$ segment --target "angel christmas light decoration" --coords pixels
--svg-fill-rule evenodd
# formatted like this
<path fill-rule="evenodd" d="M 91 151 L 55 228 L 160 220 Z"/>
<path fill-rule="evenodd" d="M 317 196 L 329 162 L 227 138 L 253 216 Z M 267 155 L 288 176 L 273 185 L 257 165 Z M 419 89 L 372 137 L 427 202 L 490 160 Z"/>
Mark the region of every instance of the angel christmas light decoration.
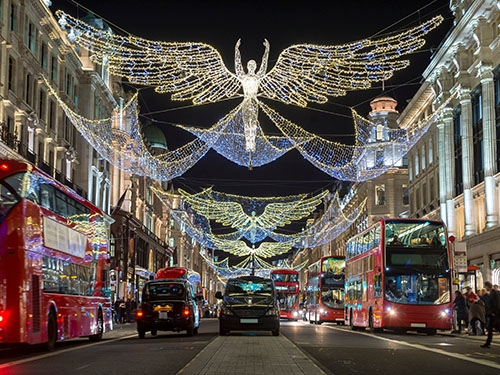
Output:
<path fill-rule="evenodd" d="M 281 52 L 274 67 L 266 73 L 270 46 L 268 40 L 264 41 L 265 50 L 259 70 L 255 61 L 249 60 L 246 73 L 243 68 L 239 51 L 240 41 L 235 44 L 235 74 L 227 69 L 219 53 L 213 46 L 199 42 L 170 42 L 154 41 L 134 36 L 121 36 L 104 29 L 98 29 L 61 11 L 56 11 L 61 26 L 68 28 L 75 43 L 89 50 L 95 63 L 105 64 L 110 73 L 128 79 L 131 83 L 153 86 L 158 93 L 171 93 L 171 100 L 189 100 L 195 105 L 244 96 L 241 110 L 243 119 L 246 151 L 255 151 L 255 136 L 258 125 L 258 96 L 303 107 L 311 103 L 326 103 L 329 97 L 345 96 L 347 91 L 369 89 L 373 83 L 388 80 L 396 72 L 409 66 L 409 61 L 401 58 L 414 52 L 425 44 L 424 36 L 442 23 L 443 19 L 440 15 L 418 26 L 388 37 L 374 40 L 368 39 L 340 45 L 299 44 L 290 46 Z"/>

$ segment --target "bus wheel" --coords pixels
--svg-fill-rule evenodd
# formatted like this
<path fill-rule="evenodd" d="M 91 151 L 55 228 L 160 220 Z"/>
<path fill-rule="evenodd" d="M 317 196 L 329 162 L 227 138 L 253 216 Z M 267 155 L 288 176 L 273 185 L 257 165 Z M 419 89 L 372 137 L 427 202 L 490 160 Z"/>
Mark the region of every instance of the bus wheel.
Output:
<path fill-rule="evenodd" d="M 437 329 L 427 329 L 426 332 L 426 334 L 431 336 L 436 335 L 437 331 Z"/>
<path fill-rule="evenodd" d="M 99 310 L 98 314 L 97 323 L 97 327 L 98 333 L 94 335 L 89 336 L 89 340 L 93 342 L 96 342 L 101 340 L 103 335 L 104 329 L 104 321 L 103 317 L 102 310 Z"/>
<path fill-rule="evenodd" d="M 58 335 L 57 330 L 57 323 L 56 314 L 54 310 L 55 309 L 51 309 L 49 313 L 47 324 L 47 332 L 48 336 L 47 349 L 50 351 L 54 351 Z"/>

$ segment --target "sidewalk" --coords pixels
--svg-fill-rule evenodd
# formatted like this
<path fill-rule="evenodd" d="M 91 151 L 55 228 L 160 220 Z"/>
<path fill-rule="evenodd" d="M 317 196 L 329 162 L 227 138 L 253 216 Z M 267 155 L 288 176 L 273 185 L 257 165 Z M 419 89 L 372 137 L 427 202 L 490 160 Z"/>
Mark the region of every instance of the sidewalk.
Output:
<path fill-rule="evenodd" d="M 266 375 L 277 374 L 297 375 L 301 374 L 314 375 L 326 375 L 327 373 L 320 369 L 317 365 L 286 337 L 282 335 L 277 337 L 243 335 L 239 336 L 220 336 L 216 338 L 183 368 L 177 374 L 184 375 L 212 374 L 223 375 L 253 375 L 261 373 Z"/>

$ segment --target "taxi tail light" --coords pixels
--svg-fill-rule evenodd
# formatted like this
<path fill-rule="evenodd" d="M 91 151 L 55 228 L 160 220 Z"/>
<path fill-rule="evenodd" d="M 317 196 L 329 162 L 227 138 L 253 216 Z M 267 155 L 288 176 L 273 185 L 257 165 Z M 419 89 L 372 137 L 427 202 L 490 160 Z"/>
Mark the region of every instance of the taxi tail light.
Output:
<path fill-rule="evenodd" d="M 136 317 L 138 318 L 142 318 L 144 314 L 142 310 L 137 310 L 136 313 Z"/>
<path fill-rule="evenodd" d="M 190 307 L 187 305 L 185 305 L 182 311 L 182 315 L 185 317 L 186 317 L 190 316 L 191 312 Z"/>

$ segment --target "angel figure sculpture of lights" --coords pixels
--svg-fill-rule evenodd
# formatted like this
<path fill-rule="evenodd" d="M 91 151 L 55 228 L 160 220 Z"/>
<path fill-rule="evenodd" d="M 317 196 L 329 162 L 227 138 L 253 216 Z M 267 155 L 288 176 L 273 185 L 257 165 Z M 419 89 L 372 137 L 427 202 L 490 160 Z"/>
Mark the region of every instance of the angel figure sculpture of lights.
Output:
<path fill-rule="evenodd" d="M 265 51 L 261 66 L 256 73 L 256 61 L 249 60 L 247 74 L 242 67 L 239 52 L 240 40 L 236 45 L 236 74 L 227 69 L 218 51 L 210 45 L 199 42 L 166 42 L 149 40 L 134 36 L 121 36 L 113 33 L 108 29 L 98 29 L 61 11 L 56 11 L 60 25 L 68 30 L 76 44 L 89 50 L 92 61 L 105 65 L 111 74 L 126 78 L 132 83 L 153 86 L 158 93 L 171 93 L 171 100 L 190 100 L 194 104 L 204 104 L 243 96 L 242 109 L 247 150 L 251 151 L 254 147 L 254 136 L 258 123 L 258 96 L 303 107 L 311 103 L 325 104 L 329 97 L 345 96 L 347 91 L 369 89 L 373 83 L 388 80 L 396 72 L 409 66 L 409 61 L 401 58 L 420 49 L 425 43 L 424 36 L 443 22 L 442 16 L 437 16 L 416 27 L 379 39 L 366 39 L 340 45 L 299 44 L 290 46 L 281 52 L 274 67 L 266 73 L 270 44 L 265 40 Z"/>

